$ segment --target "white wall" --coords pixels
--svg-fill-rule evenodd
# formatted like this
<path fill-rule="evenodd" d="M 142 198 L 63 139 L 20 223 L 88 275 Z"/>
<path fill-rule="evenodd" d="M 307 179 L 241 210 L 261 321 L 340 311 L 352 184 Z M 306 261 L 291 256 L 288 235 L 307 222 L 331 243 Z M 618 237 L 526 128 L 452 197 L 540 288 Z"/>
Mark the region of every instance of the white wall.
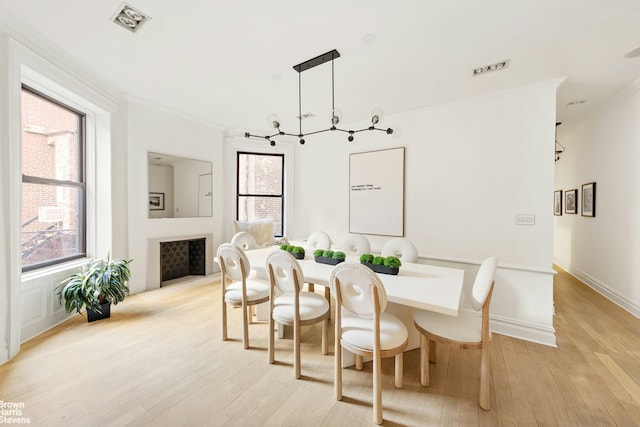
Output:
<path fill-rule="evenodd" d="M 555 335 L 553 327 L 552 214 L 551 204 L 554 181 L 553 145 L 555 128 L 555 103 L 558 80 L 387 117 L 382 125 L 397 128 L 397 137 L 390 137 L 381 132 L 357 134 L 354 143 L 348 143 L 343 135 L 330 133 L 308 137 L 305 146 L 295 145 L 296 164 L 295 171 L 294 212 L 288 223 L 289 237 L 304 238 L 315 230 L 325 230 L 337 245 L 349 231 L 348 190 L 349 153 L 405 146 L 406 150 L 405 171 L 405 235 L 416 244 L 422 261 L 466 268 L 465 287 L 469 289 L 480 262 L 487 256 L 496 255 L 500 261 L 492 307 L 492 326 L 495 331 L 555 346 Z M 516 214 L 535 214 L 535 226 L 515 225 Z M 379 250 L 388 237 L 368 236 L 374 250 Z"/>
<path fill-rule="evenodd" d="M 156 244 L 159 239 L 172 239 L 183 236 L 187 237 L 208 235 L 212 235 L 213 239 L 208 245 L 206 270 L 208 275 L 214 270 L 213 259 L 215 249 L 222 241 L 222 204 L 217 201 L 222 190 L 224 165 L 222 131 L 214 125 L 193 120 L 185 116 L 150 105 L 138 100 L 130 99 L 128 109 L 128 132 L 127 130 L 129 165 L 129 241 L 132 275 L 130 285 L 131 293 L 138 293 L 158 286 L 155 274 L 149 281 L 149 268 L 155 271 L 159 261 L 155 252 L 150 255 L 150 244 Z M 149 151 L 211 162 L 213 166 L 213 202 L 214 208 L 212 217 L 149 219 L 147 206 L 148 194 L 148 182 L 147 155 Z M 195 183 L 197 193 L 197 179 Z"/>
<path fill-rule="evenodd" d="M 556 165 L 556 190 L 579 189 L 579 206 L 582 201 L 580 191 L 582 183 L 596 182 L 596 217 L 583 217 L 579 214 L 556 216 L 554 222 L 554 261 L 559 265 L 635 315 L 640 318 L 640 214 L 640 173 L 638 169 L 640 162 L 640 78 L 586 119 L 574 126 L 560 125 L 558 131 L 558 140 L 567 148 Z"/>
<path fill-rule="evenodd" d="M 200 175 L 211 174 L 211 164 L 207 162 L 196 161 L 192 160 L 185 160 L 174 164 L 174 217 L 195 217 L 199 216 L 199 181 Z"/>

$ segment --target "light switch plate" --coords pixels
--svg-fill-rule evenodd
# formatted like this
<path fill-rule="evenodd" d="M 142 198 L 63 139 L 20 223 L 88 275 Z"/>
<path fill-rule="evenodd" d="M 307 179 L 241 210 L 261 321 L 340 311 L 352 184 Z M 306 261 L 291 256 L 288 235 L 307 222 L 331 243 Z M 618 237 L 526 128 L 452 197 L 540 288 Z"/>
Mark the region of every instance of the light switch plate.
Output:
<path fill-rule="evenodd" d="M 516 217 L 516 224 L 519 225 L 535 225 L 535 215 L 531 214 L 517 214 Z"/>

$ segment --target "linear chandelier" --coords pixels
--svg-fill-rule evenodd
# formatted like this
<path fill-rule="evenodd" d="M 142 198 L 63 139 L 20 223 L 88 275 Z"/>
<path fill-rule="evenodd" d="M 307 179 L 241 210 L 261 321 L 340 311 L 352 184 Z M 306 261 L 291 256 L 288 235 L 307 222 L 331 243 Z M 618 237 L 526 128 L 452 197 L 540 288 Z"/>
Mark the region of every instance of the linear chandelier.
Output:
<path fill-rule="evenodd" d="M 291 133 L 281 130 L 279 118 L 274 114 L 270 114 L 268 118 L 269 123 L 275 130 L 274 134 L 262 136 L 245 132 L 245 137 L 249 138 L 253 137 L 266 139 L 271 146 L 275 146 L 276 142 L 273 138 L 279 136 L 291 136 L 299 138 L 299 144 L 305 144 L 305 137 L 311 135 L 317 134 L 329 131 L 337 131 L 347 133 L 349 142 L 354 141 L 354 134 L 364 131 L 382 131 L 390 135 L 394 132 L 392 128 L 383 129 L 375 126 L 382 120 L 382 111 L 378 108 L 374 109 L 371 114 L 371 125 L 362 129 L 352 130 L 342 129 L 337 127 L 341 118 L 341 112 L 335 108 L 334 77 L 334 60 L 340 56 L 338 51 L 335 49 L 294 66 L 294 70 L 298 72 L 299 88 L 299 130 L 298 134 Z M 301 73 L 309 69 L 327 62 L 331 61 L 332 98 L 331 121 L 331 126 L 327 128 L 310 132 L 303 133 L 302 129 L 301 86 Z"/>

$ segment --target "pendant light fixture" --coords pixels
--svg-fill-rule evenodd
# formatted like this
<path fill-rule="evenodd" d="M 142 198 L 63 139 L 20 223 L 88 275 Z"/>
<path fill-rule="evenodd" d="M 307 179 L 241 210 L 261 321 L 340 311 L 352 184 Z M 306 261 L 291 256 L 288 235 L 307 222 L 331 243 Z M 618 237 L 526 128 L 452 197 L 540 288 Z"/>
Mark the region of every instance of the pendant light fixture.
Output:
<path fill-rule="evenodd" d="M 386 132 L 389 136 L 393 133 L 393 129 L 389 128 L 385 129 L 376 127 L 382 120 L 382 110 L 378 108 L 374 109 L 371 114 L 371 125 L 362 129 L 352 130 L 343 129 L 337 127 L 341 119 L 341 111 L 335 108 L 334 79 L 334 60 L 340 57 L 339 51 L 333 50 L 294 66 L 294 70 L 298 72 L 299 88 L 299 130 L 298 134 L 282 131 L 280 121 L 276 114 L 270 114 L 268 118 L 268 123 L 274 128 L 275 133 L 263 136 L 245 132 L 245 138 L 260 138 L 265 139 L 269 142 L 271 146 L 275 146 L 276 142 L 273 138 L 279 136 L 291 136 L 299 138 L 299 144 L 305 144 L 305 137 L 315 134 L 331 131 L 337 131 L 349 134 L 347 138 L 350 142 L 354 140 L 354 134 L 367 130 L 371 131 L 373 130 Z M 325 63 L 331 61 L 332 99 L 330 127 L 323 129 L 305 133 L 302 130 L 301 85 L 301 73 L 311 68 Z"/>

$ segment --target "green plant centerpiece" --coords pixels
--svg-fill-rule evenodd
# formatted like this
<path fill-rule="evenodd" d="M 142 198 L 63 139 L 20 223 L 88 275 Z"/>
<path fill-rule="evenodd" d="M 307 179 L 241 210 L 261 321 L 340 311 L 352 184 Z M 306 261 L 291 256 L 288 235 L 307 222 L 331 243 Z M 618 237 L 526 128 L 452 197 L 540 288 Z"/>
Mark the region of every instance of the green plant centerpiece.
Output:
<path fill-rule="evenodd" d="M 296 259 L 304 259 L 305 257 L 305 250 L 303 247 L 299 246 L 293 246 L 290 252 Z"/>
<path fill-rule="evenodd" d="M 89 322 L 110 317 L 110 304 L 118 305 L 129 293 L 128 282 L 130 278 L 130 264 L 133 260 L 113 259 L 108 255 L 107 260 L 95 259 L 82 266 L 79 271 L 59 283 L 56 288 L 60 301 L 64 301 L 65 311 L 69 314 L 75 311 L 80 314 L 84 306 L 86 309 Z"/>
<path fill-rule="evenodd" d="M 399 258 L 394 256 L 383 257 L 381 256 L 375 256 L 372 254 L 367 253 L 360 256 L 360 262 L 370 268 L 377 273 L 397 275 L 401 266 L 401 262 Z"/>
<path fill-rule="evenodd" d="M 345 252 L 338 251 L 326 250 L 318 249 L 314 251 L 314 258 L 317 263 L 320 263 L 332 265 L 336 265 L 341 262 L 345 261 L 346 257 Z"/>

